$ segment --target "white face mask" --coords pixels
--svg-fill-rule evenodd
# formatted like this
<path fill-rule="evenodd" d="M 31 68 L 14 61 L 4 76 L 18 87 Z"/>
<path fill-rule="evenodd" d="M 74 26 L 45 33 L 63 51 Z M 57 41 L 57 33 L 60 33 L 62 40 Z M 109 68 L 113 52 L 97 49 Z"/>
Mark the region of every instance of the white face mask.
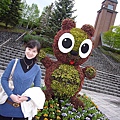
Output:
<path fill-rule="evenodd" d="M 31 59 L 35 58 L 38 53 L 37 51 L 37 47 L 32 48 L 26 47 L 25 52 L 25 56 L 26 54 L 27 59 Z"/>

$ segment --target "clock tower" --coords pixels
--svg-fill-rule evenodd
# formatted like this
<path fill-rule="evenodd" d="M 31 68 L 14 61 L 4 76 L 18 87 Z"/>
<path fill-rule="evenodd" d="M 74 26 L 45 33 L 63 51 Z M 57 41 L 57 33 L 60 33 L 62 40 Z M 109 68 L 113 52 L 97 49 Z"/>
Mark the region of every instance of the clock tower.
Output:
<path fill-rule="evenodd" d="M 116 16 L 117 12 L 115 11 L 116 9 L 116 5 L 117 7 L 118 1 L 116 0 L 105 0 L 102 2 L 101 9 L 97 12 L 97 16 L 94 28 L 95 28 L 95 31 L 93 39 L 94 41 L 94 47 L 98 47 L 96 46 L 101 45 L 101 33 L 108 31 L 110 27 L 114 25 L 114 23 Z"/>

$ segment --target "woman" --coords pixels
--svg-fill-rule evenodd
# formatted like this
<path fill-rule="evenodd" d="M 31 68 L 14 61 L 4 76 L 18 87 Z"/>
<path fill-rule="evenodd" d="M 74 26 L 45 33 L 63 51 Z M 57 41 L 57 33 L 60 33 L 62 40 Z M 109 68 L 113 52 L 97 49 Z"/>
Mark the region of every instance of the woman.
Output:
<path fill-rule="evenodd" d="M 31 87 L 31 86 L 33 83 L 35 87 L 40 87 L 41 77 L 41 71 L 40 66 L 36 64 L 36 59 L 38 54 L 40 50 L 40 43 L 36 40 L 31 40 L 26 44 L 25 51 L 25 57 L 22 59 L 18 59 L 18 60 L 13 76 L 14 87 L 13 91 L 10 90 L 7 83 L 9 76 L 11 72 L 12 67 L 15 61 L 14 59 L 12 60 L 11 60 L 3 74 L 1 81 L 3 87 L 8 96 L 8 97 L 7 101 L 3 104 L 0 105 L 0 120 L 27 120 L 24 116 L 21 109 L 21 105 L 20 104 L 24 101 L 29 101 L 31 98 L 22 95 L 27 89 Z M 14 103 L 16 104 L 13 104 Z"/>

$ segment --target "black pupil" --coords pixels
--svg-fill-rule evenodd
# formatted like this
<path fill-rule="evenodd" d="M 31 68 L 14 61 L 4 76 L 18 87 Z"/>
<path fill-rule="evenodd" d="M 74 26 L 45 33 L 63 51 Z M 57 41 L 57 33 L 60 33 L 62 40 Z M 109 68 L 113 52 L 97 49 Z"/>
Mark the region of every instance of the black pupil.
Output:
<path fill-rule="evenodd" d="M 87 53 L 89 49 L 89 45 L 86 43 L 82 45 L 81 50 L 82 53 Z"/>
<path fill-rule="evenodd" d="M 72 46 L 72 42 L 71 39 L 67 38 L 65 38 L 64 40 L 63 38 L 62 45 L 64 48 L 70 48 Z"/>

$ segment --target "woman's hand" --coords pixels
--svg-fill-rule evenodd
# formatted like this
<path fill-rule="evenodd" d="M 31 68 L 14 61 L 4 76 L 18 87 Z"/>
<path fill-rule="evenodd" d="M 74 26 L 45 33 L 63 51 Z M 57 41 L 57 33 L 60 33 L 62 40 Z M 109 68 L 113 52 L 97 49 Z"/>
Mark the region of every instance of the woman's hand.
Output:
<path fill-rule="evenodd" d="M 18 95 L 12 94 L 11 93 L 10 97 L 12 100 L 12 101 L 17 103 L 21 103 L 21 102 Z"/>
<path fill-rule="evenodd" d="M 24 96 L 16 95 L 20 98 L 19 99 L 21 102 L 29 100 L 28 99 L 28 97 Z"/>

